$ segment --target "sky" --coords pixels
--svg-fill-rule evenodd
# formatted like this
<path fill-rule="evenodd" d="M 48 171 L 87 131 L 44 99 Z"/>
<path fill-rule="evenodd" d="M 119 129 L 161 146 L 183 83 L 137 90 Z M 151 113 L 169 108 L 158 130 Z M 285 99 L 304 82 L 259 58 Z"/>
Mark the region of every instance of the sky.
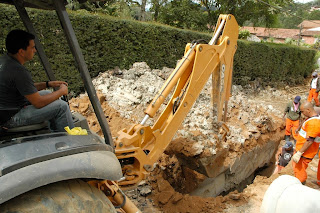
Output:
<path fill-rule="evenodd" d="M 314 0 L 294 0 L 294 2 L 305 3 L 307 3 L 312 1 Z"/>

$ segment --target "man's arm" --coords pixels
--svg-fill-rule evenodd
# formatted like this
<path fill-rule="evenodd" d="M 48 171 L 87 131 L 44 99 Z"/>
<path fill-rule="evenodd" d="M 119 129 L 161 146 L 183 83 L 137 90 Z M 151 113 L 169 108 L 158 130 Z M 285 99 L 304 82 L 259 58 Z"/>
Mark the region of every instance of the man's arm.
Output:
<path fill-rule="evenodd" d="M 313 143 L 315 138 L 311 137 L 307 138 L 307 139 L 300 150 L 297 151 L 292 157 L 293 161 L 296 163 L 298 163 L 303 153 L 308 150 L 308 149 Z"/>
<path fill-rule="evenodd" d="M 285 119 L 286 114 L 288 113 L 290 109 L 289 105 L 288 103 L 284 111 L 283 119 Z"/>
<path fill-rule="evenodd" d="M 50 87 L 58 87 L 62 84 L 65 84 L 67 87 L 68 85 L 66 82 L 62 81 L 48 81 L 48 87 L 47 87 L 46 82 L 45 82 L 34 83 L 34 85 L 38 91 L 40 91 L 47 88 Z"/>
<path fill-rule="evenodd" d="M 303 120 L 301 117 L 301 115 L 299 121 L 299 125 L 295 130 L 295 132 L 297 135 L 302 126 L 304 121 Z"/>
<path fill-rule="evenodd" d="M 279 148 L 275 156 L 276 163 L 278 163 L 279 159 L 279 157 L 282 151 L 282 147 L 279 147 Z"/>
<path fill-rule="evenodd" d="M 39 83 L 34 83 L 34 85 L 38 91 L 48 88 L 46 86 L 46 82 L 37 82 Z"/>
<path fill-rule="evenodd" d="M 315 139 L 316 138 L 310 137 L 309 137 L 305 143 L 304 143 L 302 147 L 299 151 L 302 153 L 303 153 L 308 150 L 308 149 L 313 143 Z"/>
<path fill-rule="evenodd" d="M 295 132 L 297 135 L 302 126 L 305 120 L 306 119 L 302 119 L 304 118 L 301 116 L 301 110 L 299 113 L 299 125 L 297 129 L 296 128 Z"/>
<path fill-rule="evenodd" d="M 60 84 L 60 88 L 57 90 L 51 93 L 41 96 L 38 92 L 28 95 L 25 96 L 30 103 L 35 107 L 37 108 L 41 108 L 51 103 L 56 100 L 60 97 L 68 94 L 68 87 L 64 84 Z"/>

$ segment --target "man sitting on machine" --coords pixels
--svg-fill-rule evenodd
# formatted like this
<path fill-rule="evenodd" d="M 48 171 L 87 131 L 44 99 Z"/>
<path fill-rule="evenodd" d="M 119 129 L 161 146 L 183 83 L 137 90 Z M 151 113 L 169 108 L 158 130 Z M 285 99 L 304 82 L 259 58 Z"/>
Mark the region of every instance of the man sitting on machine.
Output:
<path fill-rule="evenodd" d="M 50 130 L 54 132 L 59 132 L 64 131 L 64 127 L 68 126 L 72 129 L 74 126 L 72 116 L 68 105 L 66 102 L 59 99 L 62 96 L 68 94 L 68 84 L 63 81 L 51 81 L 34 83 L 31 77 L 31 72 L 24 67 L 25 63 L 33 59 L 36 49 L 34 40 L 35 36 L 32 34 L 22 30 L 13 30 L 7 35 L 6 42 L 7 53 L 0 57 L 0 126 L 5 129 L 28 125 L 37 124 L 48 120 Z M 60 88 L 53 92 L 43 90 L 49 87 L 55 87 Z"/>

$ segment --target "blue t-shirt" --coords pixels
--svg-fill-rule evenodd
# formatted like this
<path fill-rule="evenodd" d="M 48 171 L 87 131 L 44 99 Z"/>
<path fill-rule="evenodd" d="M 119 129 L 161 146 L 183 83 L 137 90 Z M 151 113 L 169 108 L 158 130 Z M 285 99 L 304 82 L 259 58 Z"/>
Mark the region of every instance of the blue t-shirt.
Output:
<path fill-rule="evenodd" d="M 31 73 L 22 65 L 14 58 L 6 54 L 0 57 L 0 107 L 1 111 L 4 109 L 22 108 L 24 106 L 30 104 L 24 96 L 32 94 L 38 91 L 37 90 L 31 77 Z M 0 115 L 1 117 L 5 115 Z"/>

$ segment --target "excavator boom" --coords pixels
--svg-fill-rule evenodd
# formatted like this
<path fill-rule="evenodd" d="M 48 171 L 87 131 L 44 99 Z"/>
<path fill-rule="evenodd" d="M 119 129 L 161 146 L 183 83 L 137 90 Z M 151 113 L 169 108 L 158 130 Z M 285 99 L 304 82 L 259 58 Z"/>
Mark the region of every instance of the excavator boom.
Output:
<path fill-rule="evenodd" d="M 231 91 L 233 60 L 234 55 L 237 48 L 238 25 L 233 15 L 220 15 L 212 38 L 208 44 L 202 44 L 195 42 L 187 44 L 185 50 L 185 54 L 169 77 L 145 111 L 145 116 L 140 124 L 136 124 L 127 129 L 121 130 L 115 142 L 116 147 L 115 151 L 117 157 L 120 161 L 125 180 L 119 183 L 119 185 L 126 186 L 135 185 L 147 176 L 153 165 L 159 158 L 171 141 L 179 127 L 190 110 L 211 75 L 213 83 L 213 93 L 212 91 L 213 102 L 217 108 L 217 117 L 218 121 L 223 121 L 223 107 L 226 114 L 226 104 L 230 96 Z M 171 93 L 171 98 L 166 107 L 153 126 L 145 126 L 146 122 L 150 117 L 154 117 L 160 107 Z"/>

